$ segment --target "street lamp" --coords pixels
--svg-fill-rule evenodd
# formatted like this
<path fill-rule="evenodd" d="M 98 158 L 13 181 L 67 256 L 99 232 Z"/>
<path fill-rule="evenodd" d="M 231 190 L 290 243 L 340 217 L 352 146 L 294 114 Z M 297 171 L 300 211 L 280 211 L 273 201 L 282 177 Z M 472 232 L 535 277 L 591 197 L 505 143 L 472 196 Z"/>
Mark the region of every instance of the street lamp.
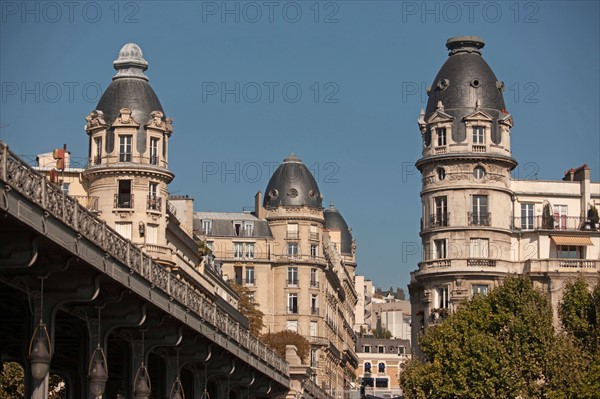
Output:
<path fill-rule="evenodd" d="M 108 370 L 106 356 L 100 344 L 101 335 L 100 314 L 101 308 L 98 308 L 98 343 L 91 357 L 88 369 L 88 376 L 90 391 L 95 397 L 102 396 L 105 390 L 107 379 L 108 381 Z"/>
<path fill-rule="evenodd" d="M 144 331 L 142 331 L 142 360 L 141 364 L 136 373 L 134 380 L 134 399 L 149 399 L 151 394 L 151 384 L 147 368 L 144 363 Z"/>
<path fill-rule="evenodd" d="M 176 379 L 172 386 L 170 394 L 169 399 L 185 399 L 185 394 L 180 380 L 179 359 L 179 349 L 180 348 L 176 349 L 177 355 L 176 366 L 177 374 Z"/>
<path fill-rule="evenodd" d="M 49 367 L 52 355 L 52 350 L 51 343 L 47 328 L 43 320 L 43 291 L 44 277 L 41 281 L 40 317 L 39 322 L 34 331 L 30 341 L 28 358 L 30 362 L 32 375 L 35 380 L 41 380 L 45 379 L 49 372 Z"/>

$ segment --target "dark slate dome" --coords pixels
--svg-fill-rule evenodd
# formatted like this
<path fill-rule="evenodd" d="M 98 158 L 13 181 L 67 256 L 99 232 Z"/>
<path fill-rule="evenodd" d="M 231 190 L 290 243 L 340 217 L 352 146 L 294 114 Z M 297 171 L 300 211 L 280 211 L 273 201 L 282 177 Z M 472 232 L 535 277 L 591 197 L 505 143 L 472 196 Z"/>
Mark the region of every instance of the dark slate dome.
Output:
<path fill-rule="evenodd" d="M 449 57 L 439 71 L 434 80 L 428 93 L 429 97 L 425 114 L 425 121 L 437 110 L 440 101 L 443 108 L 443 112 L 455 117 L 455 125 L 453 129 L 453 139 L 458 142 L 462 142 L 467 138 L 462 118 L 473 113 L 477 108 L 494 118 L 495 124 L 505 110 L 505 105 L 502 93 L 504 89 L 504 83 L 499 81 L 490 67 L 483 58 L 480 50 L 486 45 L 481 38 L 474 36 L 462 36 L 448 39 L 446 45 L 449 51 Z M 492 133 L 492 141 L 499 140 L 499 129 Z"/>
<path fill-rule="evenodd" d="M 299 206 L 306 205 L 311 208 L 322 208 L 322 196 L 315 180 L 311 172 L 293 152 L 289 157 L 285 158 L 282 164 L 274 172 L 267 186 L 263 206 L 266 208 L 271 208 L 279 206 Z"/>
<path fill-rule="evenodd" d="M 164 112 L 159 100 L 143 72 L 148 68 L 148 63 L 143 57 L 140 47 L 134 43 L 128 43 L 121 48 L 118 59 L 113 62 L 114 67 L 117 71 L 111 83 L 103 94 L 96 108 L 104 113 L 104 118 L 107 123 L 112 123 L 119 114 L 120 108 L 129 108 L 132 112 L 133 119 L 141 125 L 138 131 L 142 131 L 144 126 L 151 118 L 150 112 L 159 111 Z"/>
<path fill-rule="evenodd" d="M 341 253 L 351 255 L 352 253 L 352 246 L 353 238 L 348 226 L 342 215 L 340 213 L 334 206 L 333 202 L 331 202 L 330 207 L 324 211 L 324 228 L 331 231 L 340 231 L 341 241 Z"/>

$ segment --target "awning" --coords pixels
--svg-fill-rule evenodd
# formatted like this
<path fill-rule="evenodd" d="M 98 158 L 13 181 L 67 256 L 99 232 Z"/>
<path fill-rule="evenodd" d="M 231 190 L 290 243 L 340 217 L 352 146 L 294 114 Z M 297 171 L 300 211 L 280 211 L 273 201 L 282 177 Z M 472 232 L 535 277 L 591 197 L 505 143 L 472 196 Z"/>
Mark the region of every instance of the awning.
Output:
<path fill-rule="evenodd" d="M 582 246 L 588 246 L 593 245 L 590 237 L 586 236 L 557 236 L 551 235 L 551 239 L 555 242 L 556 245 L 561 245 Z"/>

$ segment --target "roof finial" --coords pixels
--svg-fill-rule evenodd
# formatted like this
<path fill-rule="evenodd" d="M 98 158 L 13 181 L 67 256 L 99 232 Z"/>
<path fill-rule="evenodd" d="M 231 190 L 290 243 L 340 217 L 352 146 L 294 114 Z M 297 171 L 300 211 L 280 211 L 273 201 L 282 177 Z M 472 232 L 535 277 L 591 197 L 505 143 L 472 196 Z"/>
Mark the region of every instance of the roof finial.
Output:
<path fill-rule="evenodd" d="M 113 80 L 120 78 L 138 78 L 148 80 L 147 76 L 143 73 L 148 67 L 148 62 L 143 57 L 141 48 L 136 43 L 126 43 L 121 49 L 119 53 L 118 59 L 113 62 L 113 66 L 117 70 L 117 74 L 113 75 Z"/>
<path fill-rule="evenodd" d="M 334 201 L 332 201 L 334 200 L 330 201 L 330 205 L 329 209 L 331 210 L 335 210 Z"/>

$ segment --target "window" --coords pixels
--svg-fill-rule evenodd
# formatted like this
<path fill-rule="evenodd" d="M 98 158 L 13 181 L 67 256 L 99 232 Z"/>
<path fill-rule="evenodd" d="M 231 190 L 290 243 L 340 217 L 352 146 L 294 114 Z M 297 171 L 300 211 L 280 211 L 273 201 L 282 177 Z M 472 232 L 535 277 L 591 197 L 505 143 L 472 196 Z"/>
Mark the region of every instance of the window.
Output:
<path fill-rule="evenodd" d="M 202 220 L 202 230 L 201 234 L 209 235 L 212 234 L 212 220 Z"/>
<path fill-rule="evenodd" d="M 481 166 L 476 166 L 473 171 L 473 175 L 475 178 L 476 179 L 482 179 L 485 175 L 485 169 Z"/>
<path fill-rule="evenodd" d="M 470 225 L 481 226 L 488 226 L 489 224 L 488 203 L 488 199 L 487 195 L 472 195 L 472 211 L 470 221 Z"/>
<path fill-rule="evenodd" d="M 437 168 L 437 176 L 440 181 L 444 180 L 446 175 L 445 169 L 441 167 Z"/>
<path fill-rule="evenodd" d="M 483 295 L 487 295 L 488 291 L 488 285 L 474 284 L 472 286 L 472 295 L 477 295 L 475 294 Z"/>
<path fill-rule="evenodd" d="M 123 237 L 127 239 L 131 240 L 132 234 L 132 223 L 130 222 L 116 222 L 115 224 L 115 228 L 116 232 L 120 234 Z"/>
<path fill-rule="evenodd" d="M 557 245 L 557 257 L 565 259 L 584 259 L 584 251 L 583 247 L 579 246 L 563 245 Z"/>
<path fill-rule="evenodd" d="M 317 295 L 313 294 L 311 296 L 311 314 L 316 315 L 318 315 L 318 299 Z"/>
<path fill-rule="evenodd" d="M 534 204 L 530 203 L 522 203 L 521 206 L 521 229 L 530 230 L 534 228 Z"/>
<path fill-rule="evenodd" d="M 253 285 L 254 285 L 255 281 L 255 271 L 254 267 L 246 267 L 246 284 Z"/>
<path fill-rule="evenodd" d="M 317 276 L 318 278 L 317 269 L 315 268 L 311 268 L 310 275 L 310 286 L 313 287 L 318 287 L 318 283 Z"/>
<path fill-rule="evenodd" d="M 254 257 L 254 243 L 243 243 L 235 242 L 233 243 L 234 247 L 234 258 L 237 259 L 253 259 Z"/>
<path fill-rule="evenodd" d="M 438 259 L 443 259 L 447 258 L 447 241 L 446 239 L 442 239 L 440 240 L 434 240 L 435 252 L 435 258 Z"/>
<path fill-rule="evenodd" d="M 318 322 L 316 321 L 311 321 L 310 324 L 310 335 L 311 337 L 315 337 L 317 336 L 317 332 Z"/>
<path fill-rule="evenodd" d="M 298 268 L 296 267 L 288 267 L 288 271 L 287 284 L 289 286 L 297 286 L 298 284 Z"/>
<path fill-rule="evenodd" d="M 310 249 L 310 254 L 312 258 L 314 258 L 318 257 L 318 244 L 311 244 Z"/>
<path fill-rule="evenodd" d="M 101 163 L 102 155 L 102 137 L 98 137 L 94 139 L 95 153 L 93 161 L 93 164 L 98 165 Z"/>
<path fill-rule="evenodd" d="M 297 314 L 298 312 L 298 297 L 296 293 L 289 293 L 288 296 L 288 313 L 293 314 Z"/>
<path fill-rule="evenodd" d="M 119 141 L 120 139 L 119 146 L 119 162 L 132 162 L 132 135 L 123 135 L 125 136 L 120 136 Z"/>
<path fill-rule="evenodd" d="M 379 362 L 378 367 L 378 372 L 381 373 L 385 373 L 385 363 L 383 362 Z"/>
<path fill-rule="evenodd" d="M 115 208 L 133 208 L 133 195 L 131 192 L 131 180 L 118 180 L 118 192 L 115 197 Z"/>
<path fill-rule="evenodd" d="M 291 223 L 287 225 L 287 238 L 290 239 L 297 239 L 299 238 L 299 234 L 298 225 L 297 223 Z"/>
<path fill-rule="evenodd" d="M 148 196 L 147 209 L 160 211 L 160 205 L 159 203 L 160 201 L 158 197 L 158 183 L 154 182 L 150 182 L 148 188 Z"/>
<path fill-rule="evenodd" d="M 313 240 L 318 240 L 319 238 L 317 227 L 316 225 L 311 225 L 310 228 L 310 239 Z"/>
<path fill-rule="evenodd" d="M 298 243 L 296 242 L 292 243 L 288 243 L 288 256 L 293 257 L 297 257 L 298 255 Z"/>
<path fill-rule="evenodd" d="M 470 238 L 470 258 L 488 258 L 489 254 L 489 239 L 485 238 Z"/>
<path fill-rule="evenodd" d="M 154 245 L 158 243 L 158 225 L 154 224 L 147 224 L 145 230 L 146 244 L 154 244 Z"/>
<path fill-rule="evenodd" d="M 254 223 L 252 222 L 244 222 L 244 228 L 243 232 L 244 236 L 249 237 L 253 237 L 254 235 Z"/>
<path fill-rule="evenodd" d="M 254 258 L 254 254 L 255 244 L 253 243 L 244 243 L 244 257 L 248 259 L 252 259 Z"/>
<path fill-rule="evenodd" d="M 243 243 L 233 243 L 234 249 L 234 258 L 236 259 L 240 259 L 242 258 L 243 250 Z"/>
<path fill-rule="evenodd" d="M 312 348 L 311 351 L 311 357 L 310 361 L 311 363 L 311 367 L 317 367 L 318 365 L 318 359 L 317 350 L 316 348 Z"/>
<path fill-rule="evenodd" d="M 375 381 L 375 387 L 378 388 L 388 388 L 389 384 L 389 380 L 386 378 L 376 378 Z"/>
<path fill-rule="evenodd" d="M 233 226 L 234 234 L 235 236 L 239 236 L 241 235 L 242 223 L 242 222 L 237 221 L 233 221 Z"/>
<path fill-rule="evenodd" d="M 370 362 L 365 362 L 364 365 L 364 373 L 371 373 L 371 371 L 372 367 Z"/>
<path fill-rule="evenodd" d="M 554 210 L 554 220 L 555 228 L 558 229 L 567 229 L 567 205 L 555 205 L 553 206 Z"/>
<path fill-rule="evenodd" d="M 150 141 L 150 158 L 149 160 L 151 165 L 158 165 L 158 147 L 159 139 L 151 136 Z"/>
<path fill-rule="evenodd" d="M 473 144 L 477 144 L 481 145 L 485 144 L 485 127 L 481 126 L 473 126 Z"/>
<path fill-rule="evenodd" d="M 445 286 L 441 287 L 437 287 L 435 290 L 436 297 L 435 300 L 435 304 L 437 308 L 443 309 L 447 309 L 449 306 L 449 288 L 448 286 Z"/>
<path fill-rule="evenodd" d="M 298 321 L 296 320 L 288 320 L 286 324 L 287 330 L 295 332 L 299 331 L 298 330 Z"/>
<path fill-rule="evenodd" d="M 405 347 L 401 346 L 399 346 L 398 349 L 398 354 L 405 354 L 406 352 Z"/>
<path fill-rule="evenodd" d="M 378 353 L 385 353 L 385 347 L 383 346 L 378 346 L 377 349 L 378 349 Z"/>
<path fill-rule="evenodd" d="M 448 224 L 447 215 L 448 217 L 447 210 L 447 197 L 445 196 L 434 197 L 435 212 L 433 216 L 433 226 L 447 226 Z"/>
<path fill-rule="evenodd" d="M 436 129 L 437 141 L 437 146 L 445 146 L 446 144 L 446 128 L 438 128 Z"/>
<path fill-rule="evenodd" d="M 369 345 L 364 345 L 364 353 L 371 353 L 371 346 Z"/>

